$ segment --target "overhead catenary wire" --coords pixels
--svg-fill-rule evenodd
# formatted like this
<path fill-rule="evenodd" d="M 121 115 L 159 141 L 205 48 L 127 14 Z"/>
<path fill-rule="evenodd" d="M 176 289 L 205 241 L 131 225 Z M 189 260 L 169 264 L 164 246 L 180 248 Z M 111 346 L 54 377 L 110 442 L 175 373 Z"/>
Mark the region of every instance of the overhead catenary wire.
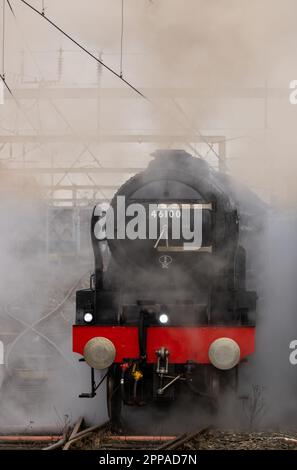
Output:
<path fill-rule="evenodd" d="M 1 79 L 4 85 L 7 89 L 9 93 L 13 96 L 12 92 L 6 81 L 5 76 L 5 28 L 5 10 L 6 0 L 2 0 L 2 70 L 0 76 Z M 13 13 L 13 11 L 9 2 L 8 2 L 11 9 Z"/>
<path fill-rule="evenodd" d="M 27 43 L 26 39 L 25 39 L 23 31 L 14 12 L 11 7 L 14 18 L 15 21 L 19 31 L 21 32 L 22 40 L 23 43 L 27 49 L 31 56 L 34 62 L 39 73 L 41 74 L 41 70 L 38 63 L 37 62 L 32 51 Z M 34 130 L 38 133 L 38 129 L 32 124 L 27 115 L 26 112 L 20 104 L 18 100 L 14 97 L 12 93 L 11 94 L 15 103 L 17 107 L 22 113 L 27 121 Z M 90 144 L 84 144 L 84 151 L 89 151 L 93 158 L 95 158 L 95 157 L 92 152 L 90 152 L 89 147 Z M 51 99 L 50 102 L 54 108 L 59 115 L 58 111 L 57 106 L 55 106 Z M 34 148 L 38 148 L 43 146 L 43 144 L 37 144 L 39 145 Z M 41 75 L 42 80 L 45 80 L 43 76 Z M 68 127 L 70 127 L 69 123 L 67 123 Z M 63 117 L 63 118 L 65 122 L 65 118 Z M 72 131 L 74 130 L 71 127 Z"/>
<path fill-rule="evenodd" d="M 191 144 L 187 143 L 187 144 L 192 151 L 198 156 L 201 158 L 203 158 L 203 157 Z M 75 164 L 78 160 L 84 151 L 87 151 L 90 152 L 89 148 L 89 144 L 85 146 L 84 145 L 84 150 L 79 154 L 78 159 L 75 160 L 73 164 Z M 149 100 L 147 100 L 152 106 L 162 112 L 163 111 L 160 106 L 153 102 Z M 31 50 L 29 48 L 29 51 L 35 63 L 37 63 L 36 62 L 33 55 Z M 102 67 L 101 60 L 97 62 L 99 66 Z M 40 73 L 40 71 L 39 66 L 37 66 L 37 67 Z M 17 20 L 15 13 L 14 15 L 15 19 Z M 56 184 L 60 184 L 61 180 L 60 181 Z M 66 175 L 65 175 L 61 178 L 63 179 Z M 99 191 L 103 194 L 102 190 Z"/>
<path fill-rule="evenodd" d="M 84 152 L 88 152 L 90 154 L 100 167 L 102 166 L 99 160 L 90 149 L 90 144 L 84 143 L 83 152 L 79 154 L 78 158 L 76 158 L 73 164 L 70 168 L 72 168 L 77 162 Z M 66 124 L 71 131 L 75 134 L 74 128 L 70 124 L 56 104 L 50 99 L 50 103 L 60 117 Z M 39 73 L 42 74 L 40 67 L 35 58 L 33 54 L 22 33 L 24 43 L 34 62 Z M 87 175 L 90 181 L 97 186 L 99 186 L 98 184 L 88 173 Z M 13 10 L 12 11 L 16 23 L 19 29 L 22 32 L 21 28 L 18 22 Z M 58 183 L 54 185 L 55 189 L 67 175 L 67 171 L 66 174 L 60 179 Z M 102 194 L 103 198 L 107 199 L 106 195 L 100 187 L 97 190 Z M 102 67 L 99 63 L 100 70 Z M 43 75 L 42 77 L 43 81 L 44 79 Z M 100 54 L 101 57 L 101 51 Z"/>
<path fill-rule="evenodd" d="M 13 15 L 14 17 L 15 15 L 15 14 L 13 10 L 11 5 L 10 0 L 7 0 L 8 5 Z"/>
<path fill-rule="evenodd" d="M 12 91 L 7 83 L 5 76 L 5 3 L 7 2 L 14 17 L 16 18 L 16 17 L 9 0 L 4 0 L 3 1 L 3 29 L 2 44 L 3 48 L 2 55 L 2 72 L 0 75 L 0 77 L 4 85 L 13 99 L 17 107 L 23 114 L 27 121 L 34 130 L 34 127 L 28 117 L 24 111 L 21 107 L 18 101 L 15 97 Z"/>
<path fill-rule="evenodd" d="M 31 324 L 24 328 L 24 330 L 18 334 L 18 336 L 10 343 L 9 348 L 7 352 L 5 360 L 5 364 L 7 369 L 9 368 L 9 358 L 12 351 L 19 340 L 26 334 L 34 328 L 36 331 L 36 327 L 57 312 L 61 309 L 66 302 L 71 296 L 78 285 L 82 280 L 86 274 L 85 272 L 70 288 L 61 302 L 52 309 L 37 320 L 36 320 Z"/>
<path fill-rule="evenodd" d="M 26 112 L 22 107 L 17 99 L 13 94 L 6 81 L 5 78 L 0 75 L 1 79 L 3 80 L 4 84 L 8 90 L 12 97 L 16 105 L 17 109 L 19 109 L 21 113 L 22 113 L 26 120 L 34 130 L 38 133 L 38 131 L 32 123 L 28 116 Z M 83 153 L 89 149 L 90 144 L 85 144 L 84 147 Z M 9 4 L 11 11 L 14 17 L 16 22 L 17 22 L 17 19 L 15 14 L 10 4 Z M 29 50 L 32 56 L 33 58 L 33 55 L 31 51 Z M 8 2 L 10 1 L 8 0 L 7 0 Z M 6 0 L 2 0 L 4 1 Z"/>
<path fill-rule="evenodd" d="M 75 165 L 80 158 L 84 152 L 88 151 L 90 153 L 100 166 L 100 163 L 96 158 L 89 148 L 90 147 L 90 143 L 86 144 L 86 142 L 83 146 L 83 149 L 70 167 L 71 168 Z M 11 94 L 17 107 L 22 113 L 26 119 L 36 132 L 39 132 L 32 125 L 27 115 L 20 105 L 18 101 L 13 95 L 11 92 Z M 55 185 L 55 189 L 67 175 L 67 171 Z M 38 65 L 34 59 L 32 52 L 28 46 L 27 47 L 40 73 L 40 69 Z M 57 106 L 51 101 L 50 101 L 56 111 L 60 116 L 61 118 L 61 114 L 62 113 L 58 112 Z M 102 190 L 98 190 L 102 193 L 103 197 L 106 197 Z M 15 21 L 17 21 L 17 19 L 14 13 L 13 11 Z M 63 117 L 64 122 L 66 122 L 65 118 Z M 70 127 L 69 123 L 67 123 L 68 127 Z M 71 126 L 71 130 L 73 131 L 73 129 Z M 92 182 L 94 183 L 94 179 Z"/>
<path fill-rule="evenodd" d="M 122 78 L 123 74 L 123 44 L 124 26 L 124 0 L 121 0 L 121 35 L 120 54 L 120 75 Z"/>
<path fill-rule="evenodd" d="M 66 362 L 72 366 L 73 366 L 73 363 L 69 358 L 58 346 L 58 345 L 47 336 L 41 332 L 39 331 L 31 325 L 19 318 L 14 315 L 12 315 L 10 311 L 8 306 L 7 305 L 5 309 L 7 316 L 20 323 L 29 331 L 30 330 L 38 336 L 44 340 L 51 346 L 64 358 Z"/>
<path fill-rule="evenodd" d="M 62 113 L 60 109 L 58 107 L 53 101 L 54 100 L 50 100 L 50 102 L 53 107 L 62 120 L 66 123 L 67 127 L 75 134 L 74 128 L 70 125 L 68 121 Z M 23 39 L 24 43 L 30 54 L 36 66 L 39 73 L 42 74 L 41 70 L 38 63 L 37 62 L 32 51 L 29 46 L 26 42 L 24 36 Z M 88 144 L 84 143 L 84 151 L 88 152 L 90 154 L 100 167 L 102 166 L 100 162 L 96 156 L 94 154 L 89 147 L 90 147 L 90 144 Z M 88 173 L 87 175 L 88 177 L 93 184 L 98 185 L 94 180 Z M 19 29 L 21 29 L 21 28 L 13 11 L 12 11 L 16 22 Z M 103 197 L 107 199 L 107 198 L 103 191 L 99 187 L 98 192 L 99 190 Z M 61 182 L 61 180 L 68 174 L 65 174 L 62 178 L 59 183 Z M 99 63 L 98 65 L 101 69 L 102 67 Z M 44 78 L 42 75 L 42 79 L 44 80 Z M 82 154 L 80 154 L 79 159 L 81 155 Z M 77 160 L 74 161 L 77 162 Z M 44 1 L 43 4 L 44 6 Z M 100 55 L 101 57 L 101 52 Z"/>
<path fill-rule="evenodd" d="M 140 96 L 145 99 L 148 98 L 142 93 L 133 85 L 113 69 L 107 65 L 101 60 L 97 57 L 85 47 L 67 33 L 54 22 L 44 14 L 37 9 L 31 4 L 24 0 L 19 0 L 24 4 L 47 21 L 50 24 L 61 33 L 92 58 L 99 63 L 106 69 L 111 73 L 118 78 Z"/>
<path fill-rule="evenodd" d="M 46 20 L 66 37 L 91 57 L 97 61 L 97 63 L 108 70 L 122 81 L 142 97 L 156 109 L 160 111 L 164 111 L 161 106 L 153 102 L 119 74 L 114 70 L 108 66 L 100 59 L 93 54 L 87 49 L 79 43 L 50 19 L 25 0 L 21 0 L 22 3 L 26 5 L 40 16 Z M 220 155 L 215 151 L 214 147 L 210 144 L 205 136 L 203 136 L 199 129 L 193 127 L 189 120 L 184 111 L 174 99 L 173 102 L 176 108 L 187 122 L 187 126 L 184 126 L 177 118 L 176 121 L 181 125 L 192 131 L 201 138 L 202 141 L 207 144 L 209 148 L 217 157 L 220 162 L 221 160 Z M 203 159 L 204 157 L 189 141 L 185 141 L 186 145 L 198 156 Z M 14 97 L 11 91 L 2 76 L 1 77 L 5 84 L 15 101 L 18 107 L 21 107 L 17 101 Z M 124 11 L 122 8 L 122 18 Z M 123 25 L 123 19 L 122 21 L 122 27 Z M 11 8 L 13 14 L 15 15 Z"/>
<path fill-rule="evenodd" d="M 4 80 L 5 78 L 5 8 L 6 0 L 2 0 L 2 74 Z"/>

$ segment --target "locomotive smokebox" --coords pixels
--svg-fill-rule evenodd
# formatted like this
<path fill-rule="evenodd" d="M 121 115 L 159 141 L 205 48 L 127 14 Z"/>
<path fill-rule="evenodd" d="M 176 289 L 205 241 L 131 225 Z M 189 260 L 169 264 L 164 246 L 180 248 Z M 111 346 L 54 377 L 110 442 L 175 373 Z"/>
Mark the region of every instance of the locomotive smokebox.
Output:
<path fill-rule="evenodd" d="M 104 337 L 94 337 L 87 342 L 84 348 L 84 352 L 83 353 L 85 360 L 89 366 L 95 369 L 103 369 L 107 368 L 114 362 L 116 354 L 116 350 L 114 344 L 108 339 Z"/>

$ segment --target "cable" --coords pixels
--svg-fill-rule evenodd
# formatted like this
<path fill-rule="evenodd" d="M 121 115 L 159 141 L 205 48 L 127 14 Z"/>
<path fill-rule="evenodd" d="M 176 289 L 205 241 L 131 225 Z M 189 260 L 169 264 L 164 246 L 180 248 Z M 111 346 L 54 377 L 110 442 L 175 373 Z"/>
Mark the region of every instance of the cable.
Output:
<path fill-rule="evenodd" d="M 5 81 L 5 7 L 6 1 L 4 0 L 2 0 L 3 5 L 2 10 L 2 76 Z"/>
<path fill-rule="evenodd" d="M 4 85 L 7 89 L 11 96 L 13 97 L 12 91 L 11 90 L 2 74 L 0 74 L 0 77 Z"/>
<path fill-rule="evenodd" d="M 135 87 L 129 82 L 123 78 L 123 77 L 110 67 L 106 65 L 103 61 L 99 59 L 87 49 L 67 33 L 51 20 L 47 17 L 25 0 L 20 1 L 27 6 L 36 13 L 43 18 L 56 29 L 71 41 L 88 55 L 99 63 L 110 72 L 118 78 L 144 99 L 148 100 L 148 98 L 144 95 Z"/>
<path fill-rule="evenodd" d="M 35 64 L 37 69 L 40 74 L 42 79 L 44 80 L 41 70 L 38 63 L 35 58 L 33 53 L 29 46 L 24 37 L 24 34 L 21 28 L 13 11 L 12 12 L 13 14 L 17 25 L 22 34 L 23 43 L 24 43 L 27 49 L 31 56 L 33 61 Z M 53 107 L 57 113 L 66 124 L 71 131 L 75 134 L 75 129 L 71 126 L 57 106 L 51 99 L 50 102 Z M 88 144 L 84 143 L 84 151 L 82 152 L 88 152 L 98 164 L 100 168 L 102 166 L 100 162 L 96 157 L 89 147 L 90 147 L 90 144 Z M 103 191 L 100 189 L 97 190 L 100 191 L 104 198 L 108 199 L 107 198 Z M 90 178 L 92 182 L 93 183 L 98 186 L 98 183 L 93 180 L 90 177 L 88 173 L 89 180 Z M 68 173 L 66 173 L 57 184 L 59 184 L 66 175 Z M 101 68 L 101 64 L 98 64 L 100 68 Z M 77 158 L 74 163 L 74 165 L 77 161 Z M 79 157 L 83 154 L 80 154 L 79 156 Z"/>
<path fill-rule="evenodd" d="M 168 114 L 167 110 L 162 110 L 161 106 L 156 104 L 143 94 L 130 83 L 121 77 L 121 76 L 95 56 L 65 32 L 53 22 L 30 4 L 24 0 L 21 0 L 23 3 L 39 15 L 45 19 L 54 27 L 86 53 L 95 60 L 97 61 L 97 63 L 104 67 L 120 79 L 125 83 L 138 94 L 144 98 L 157 110 Z M 179 104 L 174 100 L 172 100 L 175 106 L 183 117 L 185 119 L 188 121 L 188 126 L 186 126 L 180 122 L 177 118 L 175 118 L 177 122 L 185 128 L 190 129 L 204 141 L 219 160 L 221 160 L 220 156 L 210 144 L 207 140 L 198 129 L 194 129 L 184 111 Z M 200 154 L 190 142 L 185 141 L 186 145 L 198 156 L 204 160 L 204 156 Z M 7 84 L 1 75 L 0 76 L 11 95 L 13 96 L 11 91 Z M 22 110 L 17 100 L 13 97 L 18 107 Z M 27 116 L 25 116 L 30 125 L 34 128 L 30 122 Z M 12 12 L 14 14 L 13 9 Z"/>
<path fill-rule="evenodd" d="M 4 66 L 5 64 L 4 59 L 5 39 L 5 30 L 4 25 L 5 27 L 5 1 L 7 1 L 14 17 L 16 20 L 16 17 L 10 3 L 9 4 L 9 0 L 3 0 L 3 43 L 2 64 L 3 72 L 4 73 L 0 74 L 0 77 L 3 83 L 12 97 L 17 107 L 23 114 L 27 121 L 33 129 L 37 131 L 24 111 L 16 98 L 13 94 L 12 91 L 6 81 L 5 74 Z"/>
<path fill-rule="evenodd" d="M 8 307 L 7 305 L 5 309 L 7 316 L 20 323 L 29 331 L 30 330 L 41 338 L 43 339 L 51 346 L 64 358 L 66 362 L 72 366 L 73 366 L 73 362 L 69 359 L 57 345 L 57 344 L 44 334 L 39 331 L 29 324 L 21 319 L 11 314 Z"/>
<path fill-rule="evenodd" d="M 120 75 L 122 78 L 123 74 L 123 40 L 124 22 L 124 0 L 122 0 L 121 5 L 121 37 L 120 56 Z"/>
<path fill-rule="evenodd" d="M 29 331 L 36 328 L 38 325 L 58 311 L 66 302 L 70 297 L 78 285 L 82 280 L 85 277 L 86 273 L 83 273 L 85 274 L 78 279 L 71 287 L 62 301 L 55 307 L 39 319 L 35 321 L 30 325 L 27 327 L 10 343 L 5 362 L 6 366 L 7 369 L 8 367 L 9 361 L 9 357 L 13 349 L 18 341 Z"/>
<path fill-rule="evenodd" d="M 0 78 L 1 78 L 3 83 L 11 95 L 12 96 L 13 96 L 12 92 L 10 88 L 6 82 L 5 77 L 5 8 L 6 0 L 1 0 L 3 1 L 2 16 L 2 74 L 0 74 Z M 8 0 L 7 0 L 12 12 L 13 14 L 13 11 L 10 4 Z"/>
<path fill-rule="evenodd" d="M 14 17 L 15 15 L 15 14 L 11 5 L 10 0 L 7 0 L 8 5 L 13 15 Z"/>

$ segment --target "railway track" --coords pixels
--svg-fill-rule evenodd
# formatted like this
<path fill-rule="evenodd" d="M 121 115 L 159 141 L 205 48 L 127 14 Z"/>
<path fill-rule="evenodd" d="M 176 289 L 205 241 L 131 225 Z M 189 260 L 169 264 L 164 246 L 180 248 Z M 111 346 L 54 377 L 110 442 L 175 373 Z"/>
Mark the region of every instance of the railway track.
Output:
<path fill-rule="evenodd" d="M 35 436 L 25 435 L 0 435 L 0 449 L 28 450 L 41 449 L 45 451 L 79 449 L 90 448 L 98 450 L 176 450 L 191 440 L 200 436 L 207 432 L 210 428 L 208 427 L 202 428 L 195 432 L 189 433 L 184 433 L 177 436 L 125 435 L 118 435 L 111 433 L 110 421 L 83 429 L 84 418 L 80 417 L 71 430 L 65 429 L 62 435 Z"/>
<path fill-rule="evenodd" d="M 66 450 L 74 447 L 74 445 L 80 442 L 80 448 L 83 448 L 82 440 L 87 438 L 92 440 L 92 437 L 96 436 L 96 444 L 95 448 L 98 450 L 134 450 L 138 449 L 153 450 L 175 450 L 187 443 L 187 442 L 204 434 L 211 428 L 209 427 L 204 427 L 192 433 L 184 433 L 177 436 L 155 436 L 144 435 L 140 436 L 130 435 L 117 435 L 110 432 L 110 422 L 108 421 L 103 424 L 94 426 L 81 430 L 83 423 L 83 418 L 79 418 L 72 430 L 71 433 L 66 433 L 57 443 L 53 444 L 43 450 L 53 450 L 59 448 Z"/>
<path fill-rule="evenodd" d="M 228 430 L 221 430 L 211 427 L 204 427 L 194 432 L 181 434 L 177 436 L 119 435 L 111 433 L 111 427 L 109 422 L 83 429 L 84 418 L 80 418 L 71 429 L 65 429 L 62 435 L 0 435 L 0 450 L 43 450 L 47 451 L 76 450 L 85 450 L 110 451 L 117 450 L 128 451 L 138 450 L 166 452 L 166 451 L 193 450 L 201 449 L 210 450 L 220 449 L 229 450 L 234 449 L 251 450 L 260 449 L 297 450 L 297 433 L 290 434 L 281 432 L 236 432 Z"/>
<path fill-rule="evenodd" d="M 117 449 L 126 450 L 156 450 L 160 451 L 167 450 L 176 450 L 191 440 L 204 434 L 211 428 L 206 427 L 192 433 L 184 433 L 177 436 L 113 436 L 107 437 L 106 442 L 102 444 L 102 449 L 109 450 L 119 450 Z"/>

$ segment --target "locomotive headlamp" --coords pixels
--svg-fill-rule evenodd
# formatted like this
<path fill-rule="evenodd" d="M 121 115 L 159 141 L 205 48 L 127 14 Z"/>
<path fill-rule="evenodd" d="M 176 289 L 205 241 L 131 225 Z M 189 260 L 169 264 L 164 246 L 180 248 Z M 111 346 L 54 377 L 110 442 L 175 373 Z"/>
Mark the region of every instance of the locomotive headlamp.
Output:
<path fill-rule="evenodd" d="M 208 355 L 211 363 L 217 368 L 223 370 L 227 370 L 232 368 L 237 365 L 240 359 L 240 348 L 237 342 L 230 338 L 219 338 L 212 342 L 209 348 Z"/>
<path fill-rule="evenodd" d="M 90 313 L 85 313 L 83 319 L 84 317 L 84 321 L 87 323 L 93 322 L 92 321 L 93 319 L 93 315 Z"/>
<path fill-rule="evenodd" d="M 104 369 L 109 367 L 114 361 L 116 354 L 116 350 L 114 345 L 108 338 L 102 337 L 94 337 L 87 342 L 84 348 L 83 354 L 85 359 L 89 366 L 95 369 Z"/>
<path fill-rule="evenodd" d="M 167 314 L 168 313 L 162 313 L 160 314 L 158 319 L 161 324 L 167 324 L 169 320 L 169 318 Z"/>

